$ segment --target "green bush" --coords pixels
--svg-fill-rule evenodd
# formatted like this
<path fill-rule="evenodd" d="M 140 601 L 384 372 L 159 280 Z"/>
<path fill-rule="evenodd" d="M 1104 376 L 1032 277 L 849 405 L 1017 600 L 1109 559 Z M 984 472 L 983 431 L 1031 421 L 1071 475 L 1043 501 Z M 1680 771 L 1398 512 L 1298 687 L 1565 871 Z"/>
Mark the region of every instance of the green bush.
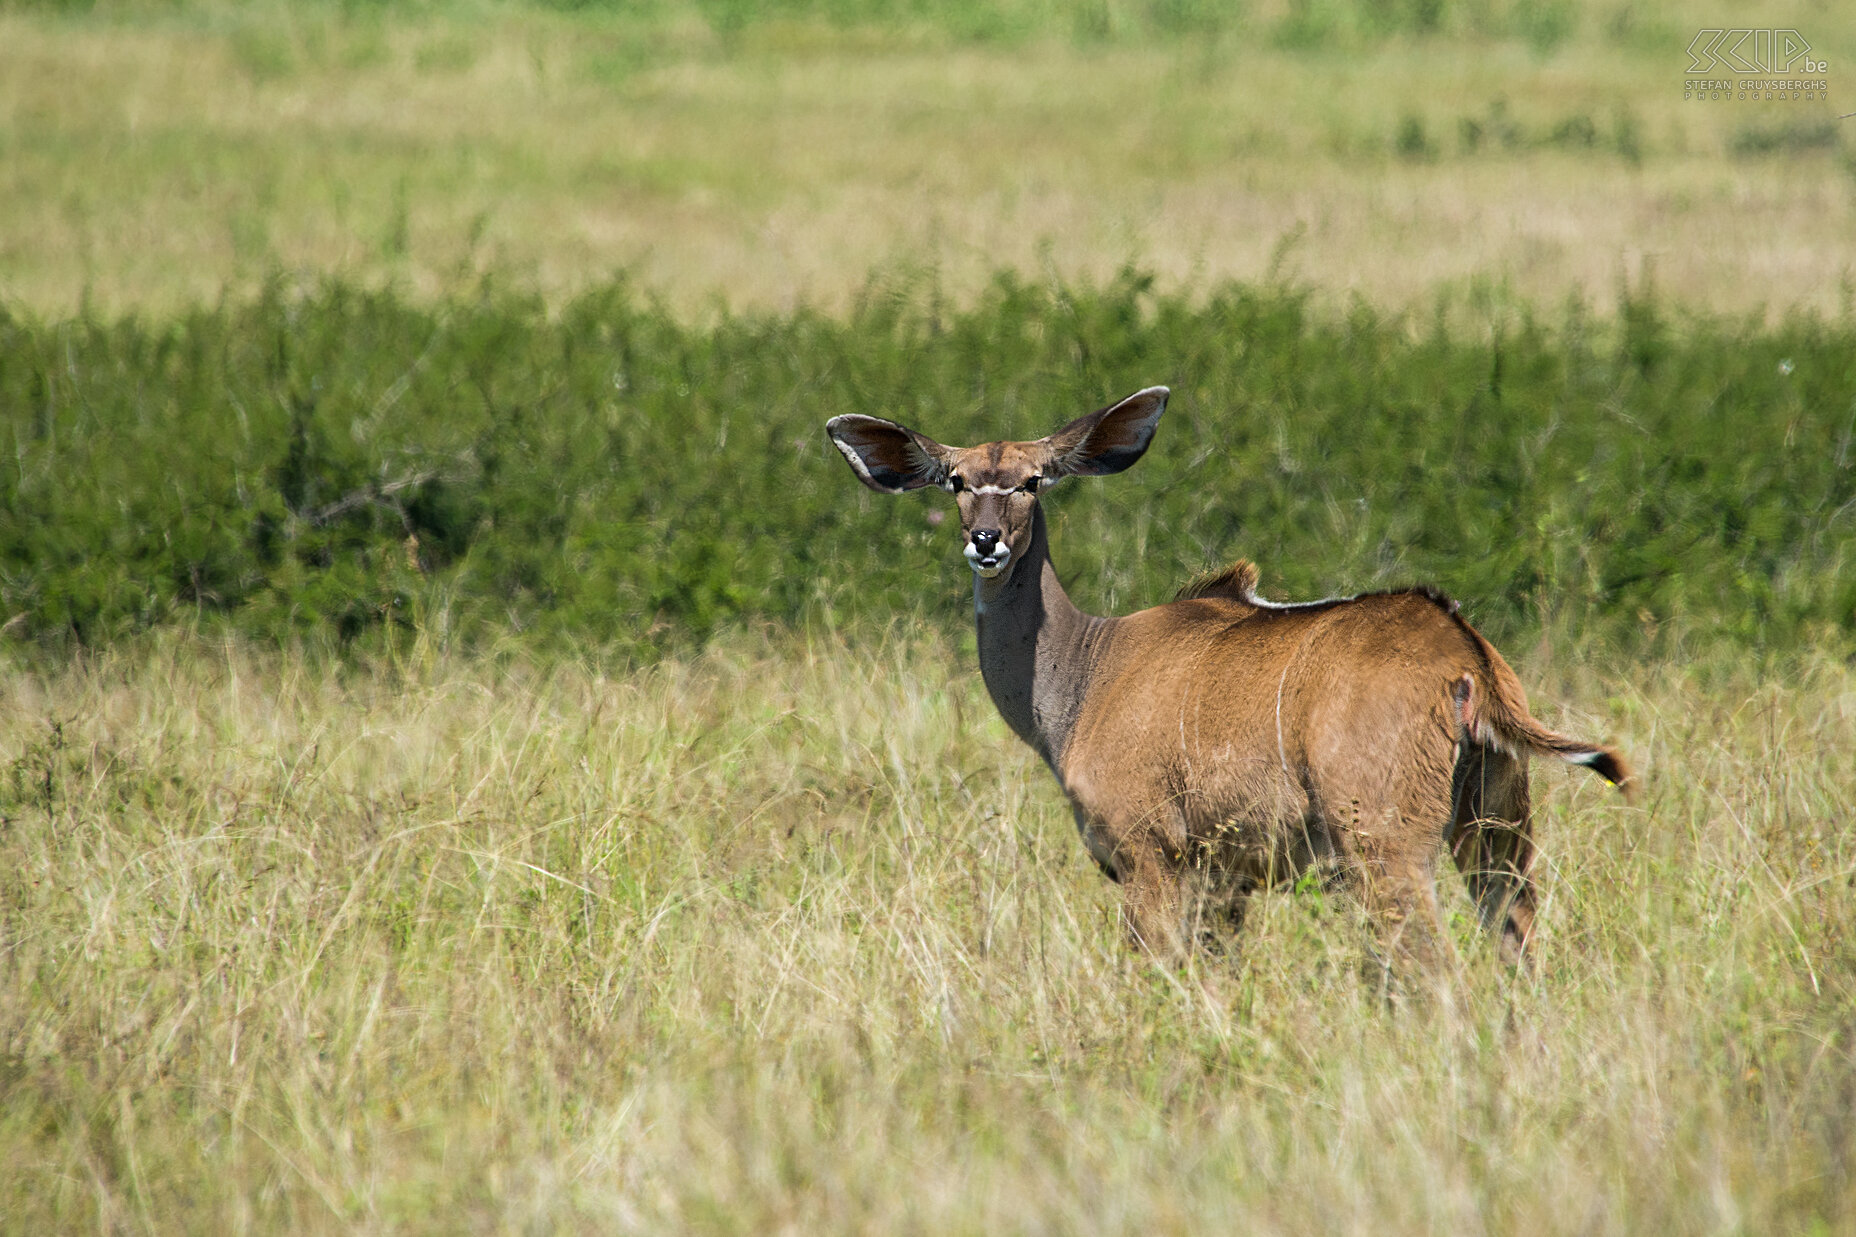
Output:
<path fill-rule="evenodd" d="M 1835 120 L 1814 118 L 1809 120 L 1790 119 L 1771 125 L 1754 124 L 1741 127 L 1730 137 L 1729 148 L 1735 154 L 1741 156 L 1799 155 L 1814 152 L 1834 152 L 1841 143 L 1841 130 Z"/>
<path fill-rule="evenodd" d="M 1071 485 L 1051 499 L 1056 557 L 1084 604 L 1115 611 L 1162 600 L 1191 572 L 1241 554 L 1260 561 L 1266 594 L 1294 598 L 1429 579 L 1464 599 L 1470 615 L 1499 636 L 1555 619 L 1632 641 L 1706 632 L 1761 649 L 1849 635 L 1856 598 L 1849 548 L 1856 508 L 1856 330 L 1800 317 L 1775 328 L 1669 316 L 1640 296 L 1601 331 L 1574 314 L 1553 329 L 1527 318 L 1480 343 L 1359 308 L 1341 317 L 1315 312 L 1298 291 L 1230 285 L 1197 297 L 1162 295 L 1133 273 L 1100 288 L 1056 288 L 1003 274 L 971 308 L 950 310 L 929 287 L 873 288 L 850 314 L 741 315 L 694 327 L 615 282 L 558 310 L 492 286 L 433 305 L 332 282 L 158 321 L 0 319 L 0 619 L 12 640 L 63 649 L 174 622 L 221 624 L 265 640 L 425 631 L 453 641 L 568 640 L 645 653 L 744 621 L 837 621 L 919 611 L 964 624 L 966 579 L 952 524 L 930 525 L 940 494 L 884 498 L 859 488 L 821 433 L 825 418 L 849 410 L 889 415 L 954 444 L 1037 434 L 1150 382 L 1173 386 L 1173 407 L 1147 460 L 1123 477 Z"/>

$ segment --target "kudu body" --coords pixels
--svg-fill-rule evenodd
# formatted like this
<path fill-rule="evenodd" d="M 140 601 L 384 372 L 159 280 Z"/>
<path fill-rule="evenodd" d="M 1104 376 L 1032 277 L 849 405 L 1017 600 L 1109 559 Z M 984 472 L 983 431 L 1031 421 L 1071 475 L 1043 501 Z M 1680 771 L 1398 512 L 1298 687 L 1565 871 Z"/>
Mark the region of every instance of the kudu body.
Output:
<path fill-rule="evenodd" d="M 1618 752 L 1555 734 L 1530 717 L 1523 689 L 1502 657 L 1440 594 L 1424 589 L 1289 605 L 1263 601 L 1249 562 L 1186 588 L 1174 602 L 1115 619 L 1085 614 L 1071 603 L 1052 568 L 1038 493 L 1064 476 L 1118 473 L 1144 454 L 1168 395 L 1152 387 L 1038 441 L 951 448 L 879 417 L 833 417 L 827 431 L 862 481 L 884 493 L 937 485 L 957 495 L 966 557 L 973 569 L 979 657 L 988 691 L 1009 726 L 1047 761 L 1071 802 L 1084 843 L 1104 871 L 1122 885 L 1125 923 L 1132 938 L 1160 955 L 1174 956 L 1195 936 L 1196 892 L 1218 894 L 1236 916 L 1247 893 L 1319 866 L 1356 889 L 1390 948 L 1429 964 L 1441 956 L 1434 874 L 1438 852 L 1449 848 L 1505 957 L 1521 958 L 1535 920 L 1527 757 L 1539 753 L 1586 765 L 1620 786 L 1630 775 Z"/>

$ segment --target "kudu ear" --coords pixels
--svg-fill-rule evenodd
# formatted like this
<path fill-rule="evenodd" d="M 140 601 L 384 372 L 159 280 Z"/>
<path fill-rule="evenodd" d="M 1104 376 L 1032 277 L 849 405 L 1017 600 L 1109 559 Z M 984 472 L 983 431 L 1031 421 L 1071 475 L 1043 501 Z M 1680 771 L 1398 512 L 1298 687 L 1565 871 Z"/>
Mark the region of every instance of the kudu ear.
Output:
<path fill-rule="evenodd" d="M 1158 421 L 1164 411 L 1169 394 L 1167 387 L 1149 387 L 1103 410 L 1076 419 L 1044 440 L 1052 458 L 1045 475 L 1107 475 L 1126 470 L 1142 456 L 1151 442 Z"/>
<path fill-rule="evenodd" d="M 899 424 L 881 418 L 859 414 L 845 414 L 831 418 L 826 425 L 828 435 L 863 483 L 878 492 L 897 494 L 910 490 L 943 483 L 948 474 L 950 449 Z"/>

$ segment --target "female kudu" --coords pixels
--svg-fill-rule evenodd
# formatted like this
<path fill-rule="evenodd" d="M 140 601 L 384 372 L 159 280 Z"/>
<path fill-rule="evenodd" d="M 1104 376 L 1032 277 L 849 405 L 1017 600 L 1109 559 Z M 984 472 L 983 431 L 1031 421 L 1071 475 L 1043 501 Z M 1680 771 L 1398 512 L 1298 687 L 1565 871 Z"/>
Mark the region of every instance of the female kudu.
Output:
<path fill-rule="evenodd" d="M 827 432 L 864 484 L 887 494 L 936 485 L 956 495 L 966 558 L 974 571 L 979 657 L 988 692 L 1011 728 L 1047 761 L 1071 802 L 1084 843 L 1105 872 L 1123 886 L 1125 923 L 1133 939 L 1162 956 L 1177 956 L 1189 938 L 1184 880 L 1196 871 L 1236 898 L 1319 865 L 1335 870 L 1358 892 L 1390 947 L 1430 964 L 1441 958 L 1433 865 L 1448 844 L 1490 931 L 1512 962 L 1524 956 L 1535 920 L 1527 757 L 1536 752 L 1587 766 L 1621 787 L 1630 775 L 1617 751 L 1558 735 L 1530 717 L 1523 689 L 1502 657 L 1442 595 L 1425 588 L 1290 605 L 1262 601 L 1249 562 L 1187 587 L 1174 602 L 1120 618 L 1089 616 L 1072 605 L 1051 566 L 1039 493 L 1064 477 L 1122 472 L 1147 450 L 1169 392 L 1154 386 L 1037 441 L 950 448 L 896 423 L 860 414 L 833 417 Z"/>

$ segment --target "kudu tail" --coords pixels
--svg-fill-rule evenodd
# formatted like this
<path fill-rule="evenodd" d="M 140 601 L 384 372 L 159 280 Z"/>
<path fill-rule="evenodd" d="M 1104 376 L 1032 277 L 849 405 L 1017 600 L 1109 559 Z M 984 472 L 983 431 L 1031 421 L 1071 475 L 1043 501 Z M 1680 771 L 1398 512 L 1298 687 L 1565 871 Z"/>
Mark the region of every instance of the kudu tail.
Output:
<path fill-rule="evenodd" d="M 1473 741 L 1519 754 L 1530 753 L 1548 756 L 1589 768 L 1622 791 L 1628 799 L 1634 796 L 1636 785 L 1629 766 L 1622 754 L 1612 747 L 1585 742 L 1549 729 L 1531 716 L 1524 691 L 1516 675 L 1493 646 L 1470 628 L 1481 650 L 1487 671 L 1486 683 L 1467 673 L 1451 685 L 1465 730 Z"/>

